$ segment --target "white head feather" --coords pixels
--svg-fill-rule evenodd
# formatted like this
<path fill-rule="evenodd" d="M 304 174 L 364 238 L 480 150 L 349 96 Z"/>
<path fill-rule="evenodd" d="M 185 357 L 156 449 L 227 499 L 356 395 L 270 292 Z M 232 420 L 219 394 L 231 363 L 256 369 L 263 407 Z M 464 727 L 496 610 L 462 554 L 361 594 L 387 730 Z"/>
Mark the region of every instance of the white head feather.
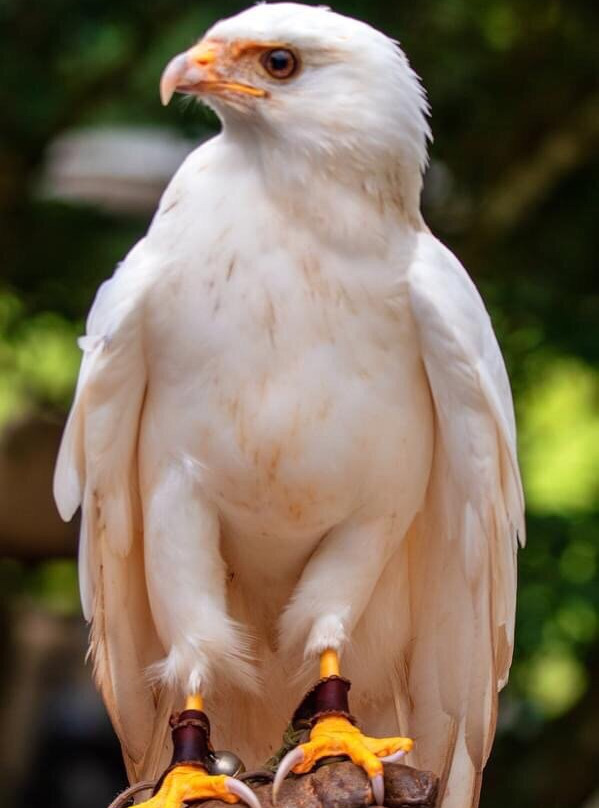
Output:
<path fill-rule="evenodd" d="M 383 195 L 398 202 L 412 218 L 418 217 L 419 197 L 430 135 L 427 119 L 428 106 L 422 86 L 398 43 L 365 23 L 323 8 L 292 3 L 259 4 L 233 17 L 220 21 L 207 31 L 201 43 L 216 45 L 222 53 L 218 63 L 219 77 L 229 82 L 240 82 L 256 90 L 256 95 L 232 92 L 207 92 L 192 86 L 201 79 L 202 70 L 192 67 L 176 88 L 195 93 L 220 116 L 226 135 L 242 140 L 249 154 L 253 151 L 268 177 L 284 186 L 313 188 L 320 177 L 356 187 L 377 199 Z M 274 44 L 291 49 L 299 59 L 300 69 L 284 81 L 270 76 L 251 49 Z M 173 60 L 175 71 L 180 70 L 185 54 Z M 169 90 L 165 94 L 167 100 L 175 85 L 169 78 Z M 170 66 L 164 74 L 173 75 Z"/>
<path fill-rule="evenodd" d="M 336 13 L 327 8 L 290 3 L 259 4 L 231 18 L 218 22 L 206 33 L 206 38 L 232 41 L 250 39 L 257 42 L 285 42 L 300 54 L 302 68 L 290 81 L 280 82 L 261 72 L 255 75 L 253 83 L 269 92 L 268 99 L 256 99 L 245 108 L 256 121 L 258 131 L 273 135 L 294 152 L 328 156 L 342 151 L 345 159 L 353 157 L 363 163 L 381 159 L 401 162 L 423 170 L 427 157 L 427 140 L 430 136 L 426 97 L 418 78 L 397 43 L 365 23 Z M 225 124 L 233 113 L 231 107 L 210 97 L 207 102 L 213 105 Z"/>

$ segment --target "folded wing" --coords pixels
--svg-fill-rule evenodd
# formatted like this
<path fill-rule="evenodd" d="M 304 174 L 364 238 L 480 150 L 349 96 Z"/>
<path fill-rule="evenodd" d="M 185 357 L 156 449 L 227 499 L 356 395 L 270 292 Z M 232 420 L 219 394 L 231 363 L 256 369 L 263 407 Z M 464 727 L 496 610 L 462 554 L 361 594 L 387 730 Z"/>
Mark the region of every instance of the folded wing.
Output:
<path fill-rule="evenodd" d="M 518 543 L 524 541 L 524 503 L 516 455 L 516 434 L 511 393 L 503 360 L 485 307 L 472 281 L 454 256 L 429 234 L 421 234 L 408 280 L 410 298 L 435 410 L 435 442 L 433 470 L 424 508 L 412 526 L 405 548 L 410 580 L 410 629 L 415 640 L 401 664 L 402 716 L 416 740 L 416 763 L 442 773 L 443 808 L 465 808 L 478 803 L 481 773 L 488 756 L 495 732 L 498 690 L 506 683 L 512 658 L 516 589 L 516 555 Z"/>
<path fill-rule="evenodd" d="M 86 336 L 79 341 L 84 353 L 75 399 L 64 432 L 55 472 L 54 491 L 61 516 L 68 521 L 81 505 L 79 564 L 80 588 L 84 615 L 91 624 L 90 652 L 94 663 L 95 676 L 121 744 L 130 778 L 135 780 L 158 767 L 158 760 L 164 752 L 170 709 L 169 697 L 147 683 L 147 667 L 163 655 L 149 608 L 144 572 L 143 535 L 138 484 L 137 443 L 146 385 L 141 303 L 149 280 L 148 264 L 141 241 L 109 280 L 99 290 L 88 319 Z"/>

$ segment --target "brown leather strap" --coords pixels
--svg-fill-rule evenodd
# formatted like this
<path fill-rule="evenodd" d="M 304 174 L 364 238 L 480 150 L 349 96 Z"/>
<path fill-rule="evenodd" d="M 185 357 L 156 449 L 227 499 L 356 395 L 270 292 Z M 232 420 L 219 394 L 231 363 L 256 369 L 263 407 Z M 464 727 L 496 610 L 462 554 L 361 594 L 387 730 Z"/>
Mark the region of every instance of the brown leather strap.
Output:
<path fill-rule="evenodd" d="M 167 774 L 177 766 L 184 765 L 196 766 L 200 768 L 208 768 L 215 755 L 210 739 L 210 721 L 204 712 L 196 710 L 186 710 L 173 715 L 170 720 L 173 744 L 173 754 L 169 765 L 159 778 L 154 789 L 154 794 L 158 792 Z"/>
<path fill-rule="evenodd" d="M 307 725 L 311 726 L 319 719 L 327 716 L 336 715 L 346 718 L 352 723 L 357 723 L 349 711 L 348 693 L 351 686 L 350 681 L 337 675 L 333 675 L 328 677 L 320 679 L 305 696 L 293 715 L 292 724 L 295 730 Z"/>
<path fill-rule="evenodd" d="M 171 717 L 171 723 L 173 746 L 173 754 L 170 766 L 191 761 L 202 763 L 214 757 L 214 750 L 210 742 L 210 723 L 206 714 L 197 710 L 186 710 Z"/>

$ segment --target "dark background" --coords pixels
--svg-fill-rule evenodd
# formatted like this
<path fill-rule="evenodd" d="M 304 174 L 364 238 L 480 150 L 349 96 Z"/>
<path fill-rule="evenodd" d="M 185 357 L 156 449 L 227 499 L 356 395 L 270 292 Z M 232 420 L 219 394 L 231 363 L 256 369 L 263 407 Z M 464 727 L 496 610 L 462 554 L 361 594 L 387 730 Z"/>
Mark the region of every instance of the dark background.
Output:
<path fill-rule="evenodd" d="M 521 554 L 517 646 L 511 681 L 504 693 L 497 740 L 483 787 L 482 808 L 595 808 L 599 805 L 598 482 L 599 455 L 598 286 L 599 87 L 597 81 L 598 4 L 592 0 L 423 0 L 392 3 L 340 0 L 335 10 L 362 17 L 400 40 L 429 92 L 435 141 L 424 194 L 424 213 L 432 229 L 458 254 L 475 278 L 490 309 L 513 381 L 520 434 L 520 454 L 527 492 L 529 544 Z M 50 497 L 50 473 L 79 361 L 75 340 L 96 288 L 145 229 L 161 189 L 187 149 L 213 131 L 216 121 L 195 105 L 176 103 L 163 110 L 156 92 L 161 70 L 171 56 L 189 46 L 214 20 L 243 8 L 239 3 L 177 0 L 0 0 L 0 246 L 0 676 L 0 801 L 3 806 L 39 805 L 48 808 L 103 808 L 123 783 L 118 751 L 84 663 L 86 630 L 79 612 L 75 568 L 76 527 L 59 524 Z"/>

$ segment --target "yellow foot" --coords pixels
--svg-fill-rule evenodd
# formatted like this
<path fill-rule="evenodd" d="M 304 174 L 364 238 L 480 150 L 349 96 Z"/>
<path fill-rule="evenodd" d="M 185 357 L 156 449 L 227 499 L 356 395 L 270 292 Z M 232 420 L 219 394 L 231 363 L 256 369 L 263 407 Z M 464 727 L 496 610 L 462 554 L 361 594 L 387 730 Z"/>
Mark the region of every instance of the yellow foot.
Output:
<path fill-rule="evenodd" d="M 261 808 L 258 798 L 245 784 L 234 778 L 225 775 L 211 776 L 202 768 L 197 766 L 181 764 L 172 769 L 165 777 L 158 792 L 148 800 L 139 804 L 145 808 L 180 808 L 187 803 L 197 800 L 210 799 L 218 799 L 230 803 L 236 803 L 241 799 L 251 808 Z"/>
<path fill-rule="evenodd" d="M 412 739 L 399 737 L 377 739 L 366 736 L 346 718 L 335 716 L 320 719 L 311 730 L 309 741 L 300 745 L 287 754 L 280 763 L 273 785 L 273 801 L 276 800 L 277 793 L 283 780 L 291 771 L 298 774 L 309 772 L 318 760 L 324 757 L 346 755 L 357 765 L 365 770 L 370 779 L 375 804 L 383 805 L 384 794 L 383 763 L 396 761 L 413 747 Z"/>

